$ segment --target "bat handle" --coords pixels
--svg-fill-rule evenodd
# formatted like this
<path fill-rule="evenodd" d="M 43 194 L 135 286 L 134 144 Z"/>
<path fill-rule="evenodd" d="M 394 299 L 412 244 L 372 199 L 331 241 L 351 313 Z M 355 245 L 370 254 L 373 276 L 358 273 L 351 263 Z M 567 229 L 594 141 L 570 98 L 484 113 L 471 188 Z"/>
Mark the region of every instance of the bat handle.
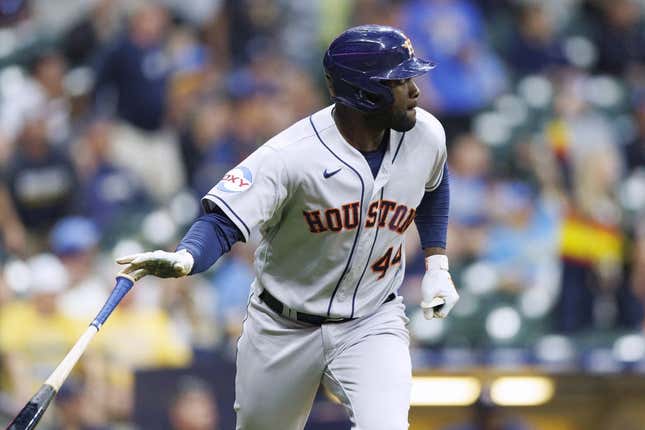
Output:
<path fill-rule="evenodd" d="M 128 275 L 120 273 L 116 278 L 117 282 L 111 294 L 104 305 L 90 325 L 95 327 L 97 331 L 98 331 L 122 299 L 129 291 L 132 287 L 134 283 L 134 279 Z"/>

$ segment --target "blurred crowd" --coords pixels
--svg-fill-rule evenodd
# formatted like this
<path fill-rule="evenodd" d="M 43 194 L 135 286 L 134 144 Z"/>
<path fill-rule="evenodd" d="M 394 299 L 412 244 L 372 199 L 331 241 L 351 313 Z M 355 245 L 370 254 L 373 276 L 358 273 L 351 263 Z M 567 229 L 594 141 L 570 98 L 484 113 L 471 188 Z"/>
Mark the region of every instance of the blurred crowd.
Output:
<path fill-rule="evenodd" d="M 446 127 L 451 175 L 451 210 L 448 245 L 451 268 L 462 298 L 449 320 L 428 322 L 417 311 L 424 260 L 415 231 L 407 238 L 407 277 L 401 291 L 409 307 L 417 366 L 531 362 L 577 369 L 621 370 L 621 364 L 645 362 L 645 343 L 641 336 L 645 298 L 645 2 L 639 0 L 199 0 L 17 0 L 0 2 L 0 385 L 0 416 L 13 414 L 48 375 L 94 315 L 114 284 L 115 256 L 158 248 L 172 250 L 200 209 L 199 198 L 233 166 L 278 131 L 329 103 L 322 77 L 321 56 L 332 37 L 351 25 L 375 23 L 401 27 L 413 41 L 416 53 L 437 63 L 437 68 L 417 81 L 422 91 L 420 105 L 436 115 Z M 232 361 L 253 274 L 253 244 L 239 244 L 206 274 L 177 280 L 143 279 L 114 313 L 63 391 L 49 426 L 64 429 L 101 429 L 116 421 L 126 428 L 133 418 L 134 382 L 138 370 L 162 367 L 187 368 L 212 353 Z M 180 385 L 167 421 L 170 429 L 217 429 L 216 396 L 197 379 Z"/>

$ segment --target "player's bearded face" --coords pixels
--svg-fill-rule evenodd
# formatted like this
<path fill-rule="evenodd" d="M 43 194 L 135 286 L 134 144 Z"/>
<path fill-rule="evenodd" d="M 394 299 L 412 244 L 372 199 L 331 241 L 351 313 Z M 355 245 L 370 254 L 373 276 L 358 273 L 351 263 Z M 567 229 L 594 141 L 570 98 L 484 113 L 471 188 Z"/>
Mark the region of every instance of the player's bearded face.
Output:
<path fill-rule="evenodd" d="M 406 132 L 413 128 L 416 122 L 416 113 L 415 109 L 420 92 L 419 89 L 412 79 L 404 79 L 406 80 L 387 81 L 391 87 L 394 100 L 389 112 L 390 129 L 400 132 Z"/>

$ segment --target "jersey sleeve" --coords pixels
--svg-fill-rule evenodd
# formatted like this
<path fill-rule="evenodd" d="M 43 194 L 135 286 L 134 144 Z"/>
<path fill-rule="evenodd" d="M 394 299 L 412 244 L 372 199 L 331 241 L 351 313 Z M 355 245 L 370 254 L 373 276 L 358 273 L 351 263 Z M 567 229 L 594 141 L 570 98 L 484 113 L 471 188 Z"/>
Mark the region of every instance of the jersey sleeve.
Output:
<path fill-rule="evenodd" d="M 206 209 L 211 204 L 217 205 L 224 213 L 238 228 L 247 242 L 254 227 L 263 225 L 269 222 L 276 216 L 279 209 L 287 198 L 288 178 L 284 162 L 278 151 L 268 146 L 264 145 L 257 150 L 233 169 L 226 173 L 222 179 L 202 198 L 202 204 Z"/>
<path fill-rule="evenodd" d="M 435 118 L 433 117 L 429 127 L 430 137 L 433 141 L 434 145 L 432 145 L 436 152 L 428 179 L 425 186 L 425 191 L 430 192 L 436 189 L 442 181 L 444 169 L 447 160 L 446 137 L 444 129 L 440 122 Z"/>

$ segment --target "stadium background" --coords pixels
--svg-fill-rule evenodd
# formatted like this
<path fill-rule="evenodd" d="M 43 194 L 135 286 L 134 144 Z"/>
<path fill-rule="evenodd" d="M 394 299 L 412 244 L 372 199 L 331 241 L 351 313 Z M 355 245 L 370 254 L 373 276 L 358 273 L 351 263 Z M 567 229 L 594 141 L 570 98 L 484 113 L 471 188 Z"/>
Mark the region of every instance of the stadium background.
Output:
<path fill-rule="evenodd" d="M 414 231 L 408 239 L 406 281 L 401 290 L 409 307 L 415 380 L 411 429 L 551 429 L 645 429 L 645 340 L 642 332 L 645 286 L 645 2 L 634 0 L 169 0 L 150 2 L 115 0 L 1 0 L 0 11 L 0 422 L 4 422 L 26 401 L 81 332 L 113 285 L 114 256 L 156 248 L 172 249 L 199 210 L 198 200 L 228 169 L 279 130 L 328 103 L 321 74 L 321 54 L 333 36 L 353 24 L 376 23 L 401 27 L 412 39 L 417 55 L 433 59 L 439 67 L 418 82 L 422 90 L 421 105 L 439 117 L 447 129 L 452 188 L 449 257 L 461 300 L 447 321 L 424 321 L 417 309 L 423 257 Z M 232 429 L 233 360 L 252 273 L 252 245 L 239 244 L 206 274 L 179 280 L 144 279 L 115 313 L 58 397 L 42 429 Z M 338 405 L 322 393 L 313 410 L 309 430 L 349 428 Z"/>

